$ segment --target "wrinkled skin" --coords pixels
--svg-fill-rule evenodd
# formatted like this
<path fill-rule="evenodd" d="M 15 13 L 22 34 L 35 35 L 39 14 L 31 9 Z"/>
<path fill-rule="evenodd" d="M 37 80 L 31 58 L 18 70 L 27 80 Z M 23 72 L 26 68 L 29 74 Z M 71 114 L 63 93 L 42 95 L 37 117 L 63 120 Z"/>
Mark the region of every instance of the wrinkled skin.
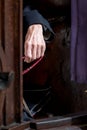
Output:
<path fill-rule="evenodd" d="M 24 61 L 28 63 L 29 63 L 34 60 L 43 56 L 44 56 L 45 51 L 46 47 L 45 41 L 43 35 L 43 30 L 42 25 L 38 24 L 33 24 L 35 25 L 31 25 L 28 29 L 25 37 L 24 50 L 25 60 Z"/>

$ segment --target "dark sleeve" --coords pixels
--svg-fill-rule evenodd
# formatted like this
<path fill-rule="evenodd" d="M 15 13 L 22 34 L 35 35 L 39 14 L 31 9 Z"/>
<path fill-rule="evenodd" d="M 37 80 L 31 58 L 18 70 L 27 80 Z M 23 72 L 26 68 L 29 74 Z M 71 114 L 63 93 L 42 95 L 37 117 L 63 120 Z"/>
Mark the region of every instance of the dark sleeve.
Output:
<path fill-rule="evenodd" d="M 23 12 L 23 19 L 24 29 L 26 33 L 27 29 L 30 25 L 37 24 L 42 24 L 44 32 L 48 31 L 52 38 L 53 36 L 54 38 L 54 33 L 48 21 L 40 14 L 38 10 L 30 8 L 30 6 L 28 5 L 24 5 Z"/>

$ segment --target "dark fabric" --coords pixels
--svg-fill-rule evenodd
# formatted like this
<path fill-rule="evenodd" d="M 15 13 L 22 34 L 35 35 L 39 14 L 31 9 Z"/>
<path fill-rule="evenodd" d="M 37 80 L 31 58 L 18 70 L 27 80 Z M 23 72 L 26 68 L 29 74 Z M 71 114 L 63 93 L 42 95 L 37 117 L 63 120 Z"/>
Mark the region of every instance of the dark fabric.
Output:
<path fill-rule="evenodd" d="M 71 56 L 70 58 L 71 60 L 70 64 L 71 68 L 70 67 L 71 73 L 71 81 L 75 81 L 81 83 L 87 83 L 87 58 L 86 53 L 87 45 L 86 41 L 87 43 L 87 9 L 86 11 L 87 5 L 87 0 L 81 1 L 83 0 L 71 0 L 71 51 L 70 49 Z M 30 1 L 24 0 L 24 20 L 25 32 L 27 28 L 27 27 L 32 24 L 36 23 L 40 23 L 48 28 L 52 33 L 53 34 L 52 28 L 51 27 L 47 20 L 36 10 L 35 10 L 34 6 L 32 9 L 32 5 Z"/>
<path fill-rule="evenodd" d="M 87 83 L 87 0 L 71 0 L 71 80 L 74 81 L 78 82 L 79 83 Z"/>
<path fill-rule="evenodd" d="M 23 109 L 23 113 L 22 118 L 23 121 L 33 121 L 33 119 L 25 109 Z"/>
<path fill-rule="evenodd" d="M 49 23 L 40 13 L 35 7 L 34 9 L 34 3 L 32 6 L 31 2 L 30 2 L 26 0 L 24 0 L 23 3 L 23 30 L 24 28 L 23 32 L 24 30 L 24 35 L 25 35 L 27 30 L 30 25 L 35 24 L 42 24 L 43 26 L 44 32 L 46 29 L 46 28 L 51 32 L 52 38 L 54 35 L 54 33 Z"/>
<path fill-rule="evenodd" d="M 70 1 L 72 0 L 25 0 L 24 2 L 28 4 L 26 5 L 31 5 L 32 10 L 33 9 L 37 9 L 42 15 L 43 16 L 45 16 L 45 18 L 48 17 L 46 18 L 51 17 L 62 15 L 65 15 L 66 14 L 66 10 L 69 10 L 67 9 L 71 10 L 69 9 L 70 7 Z"/>

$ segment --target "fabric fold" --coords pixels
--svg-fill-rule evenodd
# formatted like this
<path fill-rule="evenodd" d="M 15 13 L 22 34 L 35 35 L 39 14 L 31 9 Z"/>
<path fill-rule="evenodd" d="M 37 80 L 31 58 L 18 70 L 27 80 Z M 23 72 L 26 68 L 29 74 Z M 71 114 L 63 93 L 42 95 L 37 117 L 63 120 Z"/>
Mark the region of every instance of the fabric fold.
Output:
<path fill-rule="evenodd" d="M 74 81 L 80 83 L 87 83 L 87 0 L 81 1 L 83 0 L 71 0 L 71 52 L 70 50 L 71 54 L 71 64 L 70 62 L 71 68 L 71 81 Z"/>

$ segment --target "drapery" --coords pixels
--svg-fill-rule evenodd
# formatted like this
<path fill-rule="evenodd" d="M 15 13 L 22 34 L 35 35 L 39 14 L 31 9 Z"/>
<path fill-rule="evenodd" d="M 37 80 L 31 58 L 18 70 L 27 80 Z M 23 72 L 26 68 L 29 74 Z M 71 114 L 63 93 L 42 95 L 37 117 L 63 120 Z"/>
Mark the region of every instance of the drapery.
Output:
<path fill-rule="evenodd" d="M 71 48 L 70 46 L 71 50 L 70 51 L 71 55 L 70 57 L 71 61 L 70 65 L 71 69 L 70 67 L 71 73 L 71 80 L 79 83 L 87 83 L 87 0 L 71 0 Z"/>

